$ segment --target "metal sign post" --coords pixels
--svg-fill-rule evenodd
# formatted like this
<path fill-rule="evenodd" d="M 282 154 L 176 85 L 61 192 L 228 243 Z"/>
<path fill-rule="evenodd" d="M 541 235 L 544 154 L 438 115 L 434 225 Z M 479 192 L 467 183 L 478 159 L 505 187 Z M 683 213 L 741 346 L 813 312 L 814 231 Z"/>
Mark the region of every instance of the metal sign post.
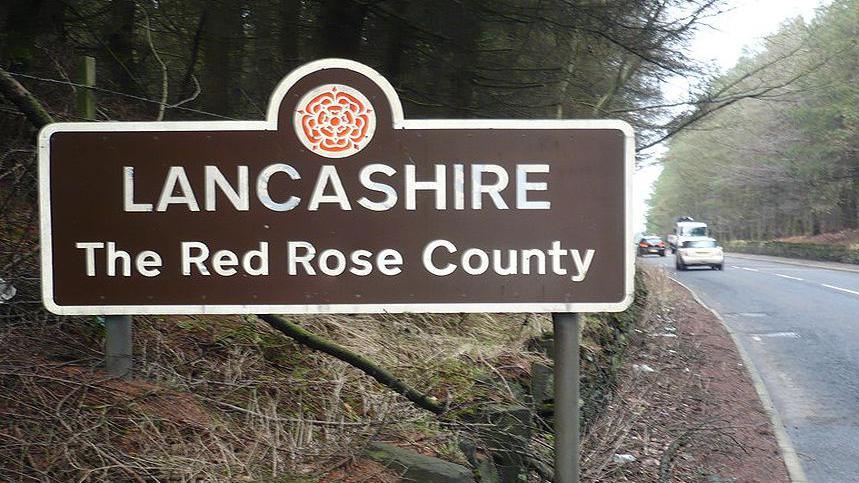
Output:
<path fill-rule="evenodd" d="M 575 313 L 553 313 L 554 341 L 554 414 L 555 446 L 555 483 L 579 483 L 579 410 L 578 403 L 580 395 L 579 379 L 580 369 L 579 351 L 580 337 L 580 315 Z"/>
<path fill-rule="evenodd" d="M 105 341 L 105 367 L 109 375 L 113 377 L 129 377 L 131 373 L 132 363 L 132 317 L 127 315 L 110 315 L 105 317 L 106 336 Z"/>

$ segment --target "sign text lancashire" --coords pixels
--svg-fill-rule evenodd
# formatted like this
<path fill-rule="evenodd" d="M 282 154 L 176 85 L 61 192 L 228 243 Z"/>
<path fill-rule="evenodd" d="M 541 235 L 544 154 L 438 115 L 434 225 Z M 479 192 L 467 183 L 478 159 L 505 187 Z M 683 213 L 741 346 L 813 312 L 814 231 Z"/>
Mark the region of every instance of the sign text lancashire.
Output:
<path fill-rule="evenodd" d="M 40 171 L 43 239 L 43 282 L 45 303 L 53 312 L 75 314 L 161 313 L 254 313 L 535 311 L 623 310 L 630 302 L 632 261 L 629 246 L 629 184 L 633 143 L 630 127 L 618 121 L 486 121 L 404 120 L 399 101 L 390 85 L 374 71 L 354 62 L 332 59 L 309 64 L 288 75 L 272 96 L 267 121 L 123 123 L 67 123 L 50 125 L 40 135 Z"/>

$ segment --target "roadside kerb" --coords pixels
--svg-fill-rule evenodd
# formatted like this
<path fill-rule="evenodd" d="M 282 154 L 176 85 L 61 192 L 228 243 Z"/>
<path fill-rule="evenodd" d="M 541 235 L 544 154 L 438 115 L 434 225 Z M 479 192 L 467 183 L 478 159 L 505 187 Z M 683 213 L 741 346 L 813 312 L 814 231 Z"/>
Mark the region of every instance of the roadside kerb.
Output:
<path fill-rule="evenodd" d="M 678 280 L 669 276 L 670 279 L 688 291 L 699 305 L 711 312 L 721 323 L 732 339 L 747 370 L 764 409 L 771 421 L 775 435 L 792 483 L 808 483 L 808 481 L 796 451 L 785 429 L 779 414 L 764 384 L 763 380 L 746 351 L 742 346 L 737 335 L 728 325 L 720 314 L 703 302 L 696 292 Z"/>
<path fill-rule="evenodd" d="M 787 264 L 799 266 L 832 270 L 859 273 L 859 266 L 853 267 L 848 264 L 833 262 L 824 262 L 801 259 L 791 259 L 783 257 L 779 257 L 764 255 L 749 254 L 745 253 L 728 252 L 726 255 L 737 258 Z"/>

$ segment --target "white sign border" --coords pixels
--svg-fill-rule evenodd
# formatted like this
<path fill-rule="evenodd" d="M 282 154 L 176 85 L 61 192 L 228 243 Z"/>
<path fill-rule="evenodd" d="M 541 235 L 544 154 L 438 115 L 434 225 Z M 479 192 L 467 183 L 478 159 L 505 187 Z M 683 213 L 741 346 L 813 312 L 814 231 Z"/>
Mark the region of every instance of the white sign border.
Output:
<path fill-rule="evenodd" d="M 529 312 L 621 312 L 633 302 L 635 253 L 628 245 L 632 243 L 632 176 L 634 172 L 635 139 L 633 129 L 628 123 L 618 120 L 474 120 L 454 119 L 404 120 L 401 103 L 392 85 L 380 74 L 366 65 L 346 59 L 330 58 L 310 62 L 294 70 L 279 83 L 269 101 L 266 121 L 173 121 L 151 122 L 75 122 L 50 124 L 41 129 L 38 136 L 39 196 L 41 239 L 41 266 L 43 303 L 50 312 L 59 315 L 154 315 L 257 314 L 262 313 L 283 314 L 386 313 L 468 313 L 485 312 L 506 313 Z M 53 293 L 51 212 L 50 207 L 50 138 L 56 132 L 220 131 L 276 131 L 280 104 L 290 88 L 302 78 L 314 72 L 333 68 L 352 70 L 369 78 L 379 86 L 386 96 L 391 109 L 394 129 L 613 129 L 623 131 L 625 139 L 624 186 L 625 201 L 624 274 L 624 298 L 618 302 L 596 303 L 510 303 L 336 304 L 267 305 L 108 305 L 62 306 L 55 303 Z"/>

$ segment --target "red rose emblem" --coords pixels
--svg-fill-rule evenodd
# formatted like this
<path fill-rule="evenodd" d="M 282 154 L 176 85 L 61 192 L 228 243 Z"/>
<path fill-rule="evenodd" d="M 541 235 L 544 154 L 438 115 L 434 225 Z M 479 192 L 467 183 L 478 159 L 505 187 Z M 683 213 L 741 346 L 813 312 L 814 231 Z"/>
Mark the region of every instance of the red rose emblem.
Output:
<path fill-rule="evenodd" d="M 347 86 L 339 85 L 326 85 L 312 91 L 302 99 L 295 114 L 295 127 L 300 139 L 309 149 L 325 157 L 346 157 L 359 151 L 369 142 L 375 128 L 375 115 L 369 102 L 361 93 Z"/>

